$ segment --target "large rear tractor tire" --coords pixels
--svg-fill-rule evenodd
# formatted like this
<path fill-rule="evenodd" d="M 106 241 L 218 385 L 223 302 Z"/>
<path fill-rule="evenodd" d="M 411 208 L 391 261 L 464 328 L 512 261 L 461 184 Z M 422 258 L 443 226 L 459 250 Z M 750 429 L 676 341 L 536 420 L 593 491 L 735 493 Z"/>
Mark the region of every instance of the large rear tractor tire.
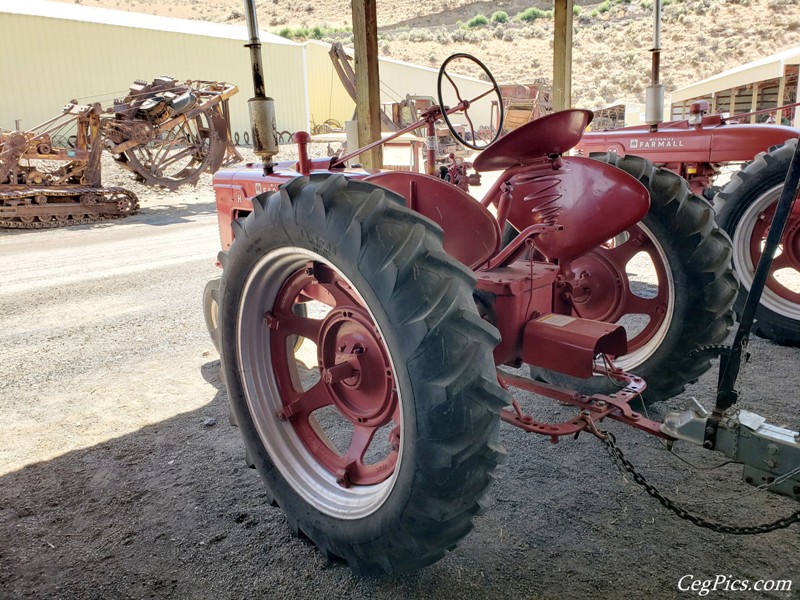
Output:
<path fill-rule="evenodd" d="M 615 154 L 598 154 L 591 157 L 625 170 L 648 188 L 651 196 L 650 210 L 642 221 L 602 246 L 573 261 L 569 266 L 579 287 L 573 289 L 574 314 L 587 318 L 620 323 L 628 330 L 628 353 L 615 359 L 613 364 L 646 379 L 647 387 L 642 399 L 646 405 L 678 395 L 711 367 L 710 354 L 695 352 L 705 346 L 723 343 L 733 322 L 732 305 L 737 292 L 737 283 L 730 264 L 731 246 L 728 237 L 715 223 L 713 210 L 709 203 L 692 194 L 684 180 L 669 170 L 654 167 L 648 160 L 633 156 L 621 158 Z M 614 392 L 616 386 L 604 376 L 582 379 L 533 368 L 531 375 L 552 383 L 573 388 L 588 394 Z M 644 284 L 630 280 L 631 270 L 642 268 L 655 270 L 657 281 Z"/>
<path fill-rule="evenodd" d="M 739 315 L 743 309 L 746 297 L 752 285 L 756 269 L 797 143 L 797 138 L 761 153 L 736 174 L 717 196 L 714 201 L 721 205 L 717 220 L 733 239 L 733 262 L 742 287 L 733 307 Z M 782 345 L 800 346 L 800 203 L 796 202 L 785 229 L 755 316 L 754 333 Z"/>
<path fill-rule="evenodd" d="M 283 508 L 294 534 L 307 536 L 328 559 L 341 558 L 362 574 L 395 573 L 415 569 L 438 560 L 468 532 L 503 452 L 498 443 L 499 410 L 511 400 L 498 385 L 491 354 L 498 332 L 479 317 L 472 299 L 473 274 L 442 251 L 442 231 L 432 222 L 405 208 L 398 196 L 368 183 L 327 174 L 298 178 L 275 193 L 254 198 L 254 212 L 234 225 L 235 240 L 228 254 L 219 256 L 224 268 L 220 289 L 220 334 L 222 363 L 230 401 L 249 457 L 265 483 L 269 501 Z M 308 317 L 294 313 L 297 303 L 306 304 Z"/>

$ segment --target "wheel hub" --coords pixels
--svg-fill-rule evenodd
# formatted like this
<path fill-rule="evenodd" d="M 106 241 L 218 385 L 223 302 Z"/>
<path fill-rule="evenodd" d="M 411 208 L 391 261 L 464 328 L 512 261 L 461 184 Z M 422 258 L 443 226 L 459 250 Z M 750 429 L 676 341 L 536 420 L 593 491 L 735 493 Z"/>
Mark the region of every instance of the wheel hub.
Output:
<path fill-rule="evenodd" d="M 625 273 L 620 273 L 617 265 L 613 262 L 595 252 L 591 252 L 570 263 L 569 268 L 573 278 L 569 282 L 572 288 L 571 295 L 572 303 L 578 314 L 583 318 L 615 323 L 624 313 L 625 304 L 624 300 L 629 291 Z"/>
<path fill-rule="evenodd" d="M 389 421 L 396 408 L 397 401 L 390 363 L 382 342 L 368 314 L 362 309 L 349 306 L 331 310 L 322 325 L 318 350 L 318 361 L 323 382 L 327 387 L 337 409 L 351 422 L 373 427 L 379 427 Z"/>

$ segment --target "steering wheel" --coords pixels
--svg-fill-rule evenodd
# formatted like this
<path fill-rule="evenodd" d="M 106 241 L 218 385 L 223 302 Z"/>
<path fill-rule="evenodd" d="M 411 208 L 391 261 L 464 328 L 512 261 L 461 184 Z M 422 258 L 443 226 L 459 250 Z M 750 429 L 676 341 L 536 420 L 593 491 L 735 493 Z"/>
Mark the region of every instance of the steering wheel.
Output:
<path fill-rule="evenodd" d="M 471 55 L 464 53 L 457 53 L 448 57 L 441 66 L 438 74 L 437 87 L 438 98 L 443 118 L 451 134 L 460 144 L 475 150 L 482 150 L 499 138 L 504 120 L 504 111 L 503 100 L 499 85 L 487 67 L 478 59 Z M 477 65 L 488 78 L 493 87 L 470 100 L 463 99 L 456 83 L 447 70 L 448 64 L 460 59 L 464 59 Z M 478 101 L 492 94 L 496 95 L 499 108 L 499 120 L 496 130 L 490 140 L 481 140 L 469 114 L 470 107 Z M 444 78 L 448 81 L 451 85 L 458 103 L 463 104 L 463 108 L 453 114 L 462 113 L 469 126 L 470 140 L 465 139 L 466 135 L 460 134 L 447 113 L 443 92 Z M 491 122 L 489 128 L 490 133 L 493 128 Z"/>

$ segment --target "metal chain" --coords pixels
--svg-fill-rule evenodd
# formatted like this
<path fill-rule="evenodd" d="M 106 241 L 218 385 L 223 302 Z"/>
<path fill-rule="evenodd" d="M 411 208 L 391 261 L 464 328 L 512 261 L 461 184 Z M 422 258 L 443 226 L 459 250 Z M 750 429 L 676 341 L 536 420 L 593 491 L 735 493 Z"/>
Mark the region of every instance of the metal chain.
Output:
<path fill-rule="evenodd" d="M 679 506 L 673 501 L 662 494 L 641 475 L 625 457 L 621 450 L 617 445 L 614 437 L 609 431 L 601 432 L 605 437 L 598 436 L 605 445 L 608 453 L 613 462 L 621 469 L 631 474 L 635 483 L 643 487 L 648 494 L 659 501 L 662 505 L 680 518 L 688 521 L 697 526 L 709 529 L 718 533 L 738 535 L 750 535 L 761 534 L 788 527 L 795 523 L 800 522 L 800 509 L 788 516 L 769 523 L 759 525 L 738 527 L 714 522 L 694 514 Z"/>

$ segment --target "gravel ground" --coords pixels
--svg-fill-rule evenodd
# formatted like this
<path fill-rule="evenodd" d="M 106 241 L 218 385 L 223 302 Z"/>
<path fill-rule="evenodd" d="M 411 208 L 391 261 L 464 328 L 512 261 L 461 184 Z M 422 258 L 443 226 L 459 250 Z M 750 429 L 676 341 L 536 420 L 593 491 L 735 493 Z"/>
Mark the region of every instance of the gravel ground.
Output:
<path fill-rule="evenodd" d="M 504 425 L 501 438 L 511 455 L 490 492 L 494 502 L 457 549 L 433 566 L 403 577 L 358 578 L 344 565 L 326 563 L 312 545 L 292 537 L 282 512 L 267 505 L 258 475 L 245 467 L 238 430 L 228 425 L 226 392 L 218 377 L 219 361 L 205 330 L 200 302 L 203 285 L 217 273 L 213 260 L 219 243 L 210 180 L 205 177 L 197 188 L 172 194 L 138 187 L 108 167 L 106 183 L 128 185 L 142 198 L 142 213 L 122 221 L 57 230 L 0 232 L 0 425 L 0 598 L 409 598 L 670 598 L 695 595 L 676 589 L 681 576 L 708 579 L 720 574 L 740 579 L 793 579 L 795 592 L 710 594 L 714 598 L 797 598 L 800 587 L 800 527 L 745 538 L 717 534 L 676 519 L 612 466 L 599 441 L 586 435 L 556 445 Z M 610 423 L 624 451 L 660 489 L 701 512 L 729 523 L 748 524 L 769 521 L 797 510 L 796 503 L 754 491 L 740 482 L 740 468 L 731 465 L 711 470 L 722 460 L 692 448 L 680 447 L 681 455 L 697 468 L 687 466 L 647 436 Z M 798 428 L 797 370 L 800 352 L 755 339 L 742 377 L 743 406 L 763 413 L 778 424 Z M 569 415 L 562 407 L 523 397 L 526 406 L 544 419 Z M 717 374 L 711 372 L 687 392 L 709 404 Z M 653 417 L 680 406 L 689 396 L 681 396 L 650 410 Z"/>

